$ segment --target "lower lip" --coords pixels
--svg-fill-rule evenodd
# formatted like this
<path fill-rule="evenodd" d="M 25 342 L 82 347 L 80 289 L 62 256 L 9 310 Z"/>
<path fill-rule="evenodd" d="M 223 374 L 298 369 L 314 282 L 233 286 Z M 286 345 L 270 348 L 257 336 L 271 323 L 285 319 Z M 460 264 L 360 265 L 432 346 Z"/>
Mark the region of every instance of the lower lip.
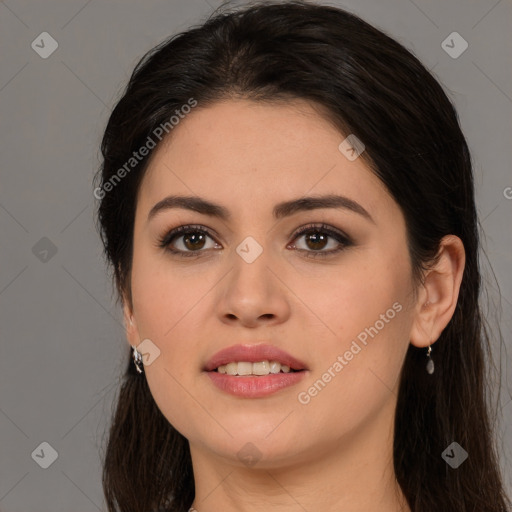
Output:
<path fill-rule="evenodd" d="M 307 372 L 306 370 L 294 372 L 286 373 L 271 374 L 264 376 L 234 376 L 213 371 L 206 372 L 214 385 L 223 391 L 232 395 L 248 398 L 258 398 L 267 396 L 275 393 L 283 389 L 296 384 L 304 378 Z"/>

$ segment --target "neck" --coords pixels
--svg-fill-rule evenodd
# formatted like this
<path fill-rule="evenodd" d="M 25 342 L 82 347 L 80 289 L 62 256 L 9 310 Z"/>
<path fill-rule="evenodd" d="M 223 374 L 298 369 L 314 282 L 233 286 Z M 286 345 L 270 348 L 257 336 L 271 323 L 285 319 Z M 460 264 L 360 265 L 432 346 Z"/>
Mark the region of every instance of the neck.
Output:
<path fill-rule="evenodd" d="M 195 498 L 192 511 L 201 512 L 266 512 L 270 509 L 274 512 L 302 512 L 306 510 L 322 510 L 326 512 L 364 512 L 377 509 L 381 512 L 411 512 L 395 478 L 393 462 L 393 416 L 394 405 L 391 400 L 376 416 L 358 427 L 356 431 L 348 433 L 325 449 L 312 448 L 308 453 L 296 458 L 294 463 L 270 465 L 258 469 L 258 464 L 250 468 L 227 462 L 210 452 L 206 452 L 191 444 L 191 448 L 195 485 Z"/>

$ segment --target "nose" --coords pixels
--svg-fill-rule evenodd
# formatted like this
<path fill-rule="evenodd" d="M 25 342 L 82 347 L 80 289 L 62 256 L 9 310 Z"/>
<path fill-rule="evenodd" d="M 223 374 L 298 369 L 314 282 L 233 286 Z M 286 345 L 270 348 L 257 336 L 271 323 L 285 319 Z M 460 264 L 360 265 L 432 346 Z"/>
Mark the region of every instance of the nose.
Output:
<path fill-rule="evenodd" d="M 239 324 L 245 327 L 254 328 L 260 325 L 275 325 L 285 322 L 290 316 L 290 293 L 288 289 L 278 277 L 280 273 L 276 266 L 275 260 L 271 260 L 264 251 L 254 261 L 248 262 L 237 254 L 234 258 L 233 267 L 221 286 L 217 303 L 217 312 L 222 322 L 232 324 Z"/>

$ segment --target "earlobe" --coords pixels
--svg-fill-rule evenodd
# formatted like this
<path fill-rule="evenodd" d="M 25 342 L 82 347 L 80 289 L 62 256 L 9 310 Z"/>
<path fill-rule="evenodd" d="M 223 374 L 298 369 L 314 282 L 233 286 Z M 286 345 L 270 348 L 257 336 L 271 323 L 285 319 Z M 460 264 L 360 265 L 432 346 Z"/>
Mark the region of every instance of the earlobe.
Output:
<path fill-rule="evenodd" d="M 465 253 L 462 241 L 454 235 L 447 235 L 441 241 L 437 261 L 427 272 L 423 282 L 422 293 L 419 293 L 417 311 L 410 334 L 411 343 L 421 349 L 435 343 L 451 319 L 456 307 L 465 264 Z"/>
<path fill-rule="evenodd" d="M 124 303 L 123 308 L 123 314 L 125 326 L 127 329 L 131 326 L 133 326 L 133 316 L 126 303 Z"/>
<path fill-rule="evenodd" d="M 123 311 L 124 319 L 126 334 L 127 339 L 130 345 L 138 345 L 139 342 L 138 337 L 138 333 L 135 320 L 133 314 L 125 303 L 123 307 Z"/>

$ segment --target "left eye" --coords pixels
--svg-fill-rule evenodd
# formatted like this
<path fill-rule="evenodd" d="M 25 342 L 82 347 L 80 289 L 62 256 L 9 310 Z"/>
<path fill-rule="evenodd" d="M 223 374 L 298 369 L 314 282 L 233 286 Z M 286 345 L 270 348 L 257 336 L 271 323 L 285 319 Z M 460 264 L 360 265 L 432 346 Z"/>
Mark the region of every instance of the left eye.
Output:
<path fill-rule="evenodd" d="M 348 237 L 326 226 L 306 226 L 300 230 L 295 236 L 294 241 L 304 237 L 306 249 L 298 247 L 295 243 L 291 244 L 291 247 L 296 248 L 301 251 L 312 253 L 307 255 L 308 257 L 327 256 L 338 252 L 353 244 Z M 334 243 L 334 247 L 328 250 L 324 250 L 328 245 L 329 240 Z"/>

